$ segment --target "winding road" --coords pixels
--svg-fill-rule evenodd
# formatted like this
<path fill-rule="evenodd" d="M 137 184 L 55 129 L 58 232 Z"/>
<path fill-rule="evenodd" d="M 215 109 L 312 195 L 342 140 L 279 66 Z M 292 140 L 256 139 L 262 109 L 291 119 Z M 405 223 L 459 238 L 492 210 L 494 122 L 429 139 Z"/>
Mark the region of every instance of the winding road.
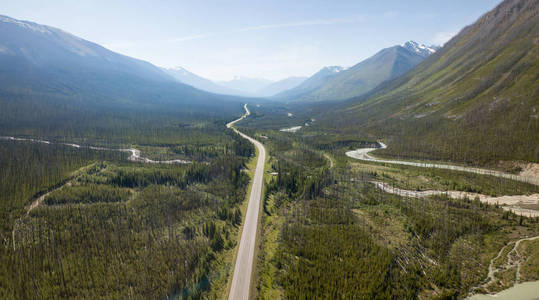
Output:
<path fill-rule="evenodd" d="M 243 300 L 249 299 L 250 284 L 253 270 L 256 238 L 261 199 L 262 199 L 263 176 L 266 154 L 264 146 L 258 141 L 237 130 L 233 125 L 248 116 L 250 113 L 245 103 L 244 108 L 246 112 L 243 116 L 227 124 L 227 128 L 230 128 L 244 138 L 248 140 L 256 146 L 258 150 L 258 158 L 249 198 L 247 211 L 245 215 L 242 233 L 234 268 L 232 282 L 228 299 L 233 300 Z"/>
<path fill-rule="evenodd" d="M 452 170 L 474 173 L 484 175 L 488 175 L 500 177 L 532 184 L 539 185 L 539 178 L 535 177 L 529 177 L 511 174 L 498 171 L 491 170 L 471 167 L 467 167 L 452 165 L 429 163 L 414 162 L 406 161 L 394 160 L 378 159 L 368 154 L 375 150 L 388 148 L 383 142 L 378 142 L 380 148 L 364 148 L 346 152 L 347 156 L 355 159 L 383 163 L 396 164 L 420 167 L 429 168 L 449 169 Z"/>

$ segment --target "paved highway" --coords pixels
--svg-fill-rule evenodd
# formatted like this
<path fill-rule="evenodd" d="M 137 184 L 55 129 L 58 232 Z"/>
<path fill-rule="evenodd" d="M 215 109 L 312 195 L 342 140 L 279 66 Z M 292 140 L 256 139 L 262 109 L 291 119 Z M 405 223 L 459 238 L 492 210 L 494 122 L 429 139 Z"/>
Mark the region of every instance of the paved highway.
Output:
<path fill-rule="evenodd" d="M 234 269 L 232 283 L 229 295 L 229 300 L 247 300 L 249 297 L 249 293 L 254 261 L 255 246 L 260 207 L 262 197 L 263 177 L 266 154 L 264 146 L 258 141 L 244 134 L 233 127 L 235 123 L 247 117 L 250 113 L 245 103 L 244 108 L 246 112 L 243 116 L 238 119 L 227 124 L 227 128 L 230 128 L 243 137 L 248 140 L 256 146 L 258 150 L 258 158 L 250 194 L 247 211 L 244 217 L 244 223 Z"/>

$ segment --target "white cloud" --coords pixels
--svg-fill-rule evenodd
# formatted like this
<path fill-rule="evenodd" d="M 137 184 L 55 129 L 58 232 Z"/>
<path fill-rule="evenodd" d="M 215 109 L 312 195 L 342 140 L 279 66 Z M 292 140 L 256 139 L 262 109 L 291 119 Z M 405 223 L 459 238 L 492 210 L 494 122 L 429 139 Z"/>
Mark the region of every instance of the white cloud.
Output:
<path fill-rule="evenodd" d="M 243 32 L 260 30 L 278 28 L 302 27 L 305 26 L 328 25 L 339 24 L 360 23 L 365 21 L 366 17 L 362 15 L 357 15 L 355 16 L 351 16 L 339 18 L 326 19 L 310 20 L 297 22 L 274 24 L 270 24 L 262 25 L 247 27 L 232 31 L 233 32 Z"/>
<path fill-rule="evenodd" d="M 454 32 L 440 32 L 436 33 L 434 37 L 432 38 L 431 43 L 435 45 L 439 45 L 441 46 L 443 45 L 458 33 L 457 31 L 452 31 Z"/>
<path fill-rule="evenodd" d="M 295 22 L 288 23 L 270 24 L 259 25 L 246 27 L 226 32 L 214 33 L 210 33 L 198 34 L 189 36 L 173 38 L 168 39 L 167 42 L 174 43 L 179 43 L 192 40 L 203 39 L 218 35 L 229 34 L 244 32 L 256 31 L 269 29 L 282 28 L 301 27 L 308 26 L 325 25 L 344 24 L 348 24 L 364 22 L 366 19 L 366 17 L 362 15 L 354 15 L 356 16 L 351 16 L 339 18 L 325 19 L 310 20 Z"/>

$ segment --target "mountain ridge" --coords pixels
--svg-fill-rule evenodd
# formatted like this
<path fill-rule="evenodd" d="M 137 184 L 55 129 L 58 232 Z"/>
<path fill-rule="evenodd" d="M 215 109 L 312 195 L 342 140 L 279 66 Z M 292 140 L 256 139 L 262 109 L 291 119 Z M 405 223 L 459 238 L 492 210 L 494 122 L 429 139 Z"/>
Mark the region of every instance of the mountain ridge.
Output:
<path fill-rule="evenodd" d="M 249 96 L 246 93 L 239 90 L 228 88 L 218 84 L 211 80 L 200 76 L 180 66 L 173 68 L 163 68 L 164 71 L 174 78 L 180 82 L 194 87 L 198 89 L 213 93 L 229 95 L 244 96 Z"/>
<path fill-rule="evenodd" d="M 300 85 L 294 89 L 281 93 L 275 96 L 283 99 L 293 101 L 335 101 L 342 100 L 363 95 L 382 83 L 402 75 L 414 67 L 437 50 L 437 46 L 426 46 L 410 40 L 402 45 L 398 45 L 382 49 L 372 56 L 362 61 L 347 69 L 342 69 L 337 73 L 328 76 L 316 81 L 318 84 L 302 89 Z"/>
<path fill-rule="evenodd" d="M 291 76 L 272 83 L 261 89 L 257 90 L 257 95 L 264 97 L 271 97 L 283 91 L 294 88 L 298 86 L 308 79 L 308 77 L 296 76 Z"/>
<path fill-rule="evenodd" d="M 338 66 L 326 66 L 321 69 L 317 72 L 305 80 L 299 85 L 291 89 L 283 91 L 273 96 L 276 98 L 284 99 L 288 99 L 300 96 L 307 93 L 311 92 L 321 87 L 325 81 L 329 78 L 336 76 L 340 72 L 344 70 L 344 67 Z"/>
<path fill-rule="evenodd" d="M 234 79 L 225 81 L 217 81 L 216 84 L 229 89 L 238 90 L 246 94 L 253 96 L 257 95 L 257 91 L 273 83 L 273 81 L 267 79 L 261 78 L 255 78 L 239 76 L 235 76 Z"/>
<path fill-rule="evenodd" d="M 504 160 L 520 160 L 539 162 L 539 152 L 534 144 L 539 138 L 539 124 L 537 114 L 539 94 L 539 78 L 533 74 L 539 74 L 538 34 L 535 29 L 539 27 L 539 4 L 533 1 L 517 0 L 506 0 L 472 24 L 464 28 L 438 51 L 404 75 L 383 84 L 365 96 L 349 100 L 334 112 L 340 116 L 339 120 L 325 123 L 339 130 L 361 131 L 365 134 L 385 137 L 394 145 L 384 152 L 390 153 L 410 153 L 411 157 L 441 158 L 449 160 L 459 160 L 475 164 L 493 163 Z"/>
<path fill-rule="evenodd" d="M 73 126 L 86 114 L 98 114 L 103 111 L 116 114 L 131 112 L 164 111 L 181 115 L 204 114 L 227 116 L 241 111 L 242 98 L 209 93 L 179 82 L 151 63 L 126 56 L 109 50 L 95 43 L 88 41 L 56 28 L 2 16 L 0 20 L 0 96 L 0 104 L 3 108 L 0 112 L 1 125 L 7 128 L 12 123 L 24 122 L 41 126 L 46 123 L 58 123 L 59 114 L 70 120 L 71 125 L 65 121 L 62 126 Z"/>

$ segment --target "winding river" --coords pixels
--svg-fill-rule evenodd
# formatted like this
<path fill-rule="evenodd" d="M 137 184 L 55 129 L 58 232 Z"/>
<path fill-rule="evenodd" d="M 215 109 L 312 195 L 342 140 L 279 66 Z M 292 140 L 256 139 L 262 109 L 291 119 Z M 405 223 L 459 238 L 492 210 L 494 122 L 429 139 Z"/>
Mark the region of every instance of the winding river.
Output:
<path fill-rule="evenodd" d="M 359 160 L 383 163 L 396 164 L 428 168 L 448 169 L 453 170 L 474 173 L 484 175 L 488 175 L 500 177 L 532 184 L 539 185 L 539 178 L 511 174 L 493 170 L 470 167 L 451 165 L 431 163 L 415 162 L 395 160 L 379 159 L 372 156 L 369 153 L 375 150 L 388 148 L 383 142 L 378 142 L 379 146 L 378 148 L 363 148 L 346 152 L 347 156 Z"/>
<path fill-rule="evenodd" d="M 156 160 L 152 160 L 148 158 L 141 156 L 141 151 L 137 149 L 133 148 L 119 149 L 102 147 L 92 146 L 82 146 L 77 144 L 71 143 L 56 143 L 70 147 L 77 148 L 77 149 L 87 147 L 88 149 L 100 151 L 113 151 L 126 152 L 131 154 L 128 158 L 128 160 L 136 162 L 148 163 L 165 164 L 186 164 L 191 163 L 190 161 L 178 159 L 172 160 L 161 160 L 163 161 Z M 49 144 L 53 144 L 55 143 L 46 140 L 42 140 L 29 138 L 20 138 L 9 136 L 0 136 L 0 140 L 23 141 L 38 143 Z"/>

